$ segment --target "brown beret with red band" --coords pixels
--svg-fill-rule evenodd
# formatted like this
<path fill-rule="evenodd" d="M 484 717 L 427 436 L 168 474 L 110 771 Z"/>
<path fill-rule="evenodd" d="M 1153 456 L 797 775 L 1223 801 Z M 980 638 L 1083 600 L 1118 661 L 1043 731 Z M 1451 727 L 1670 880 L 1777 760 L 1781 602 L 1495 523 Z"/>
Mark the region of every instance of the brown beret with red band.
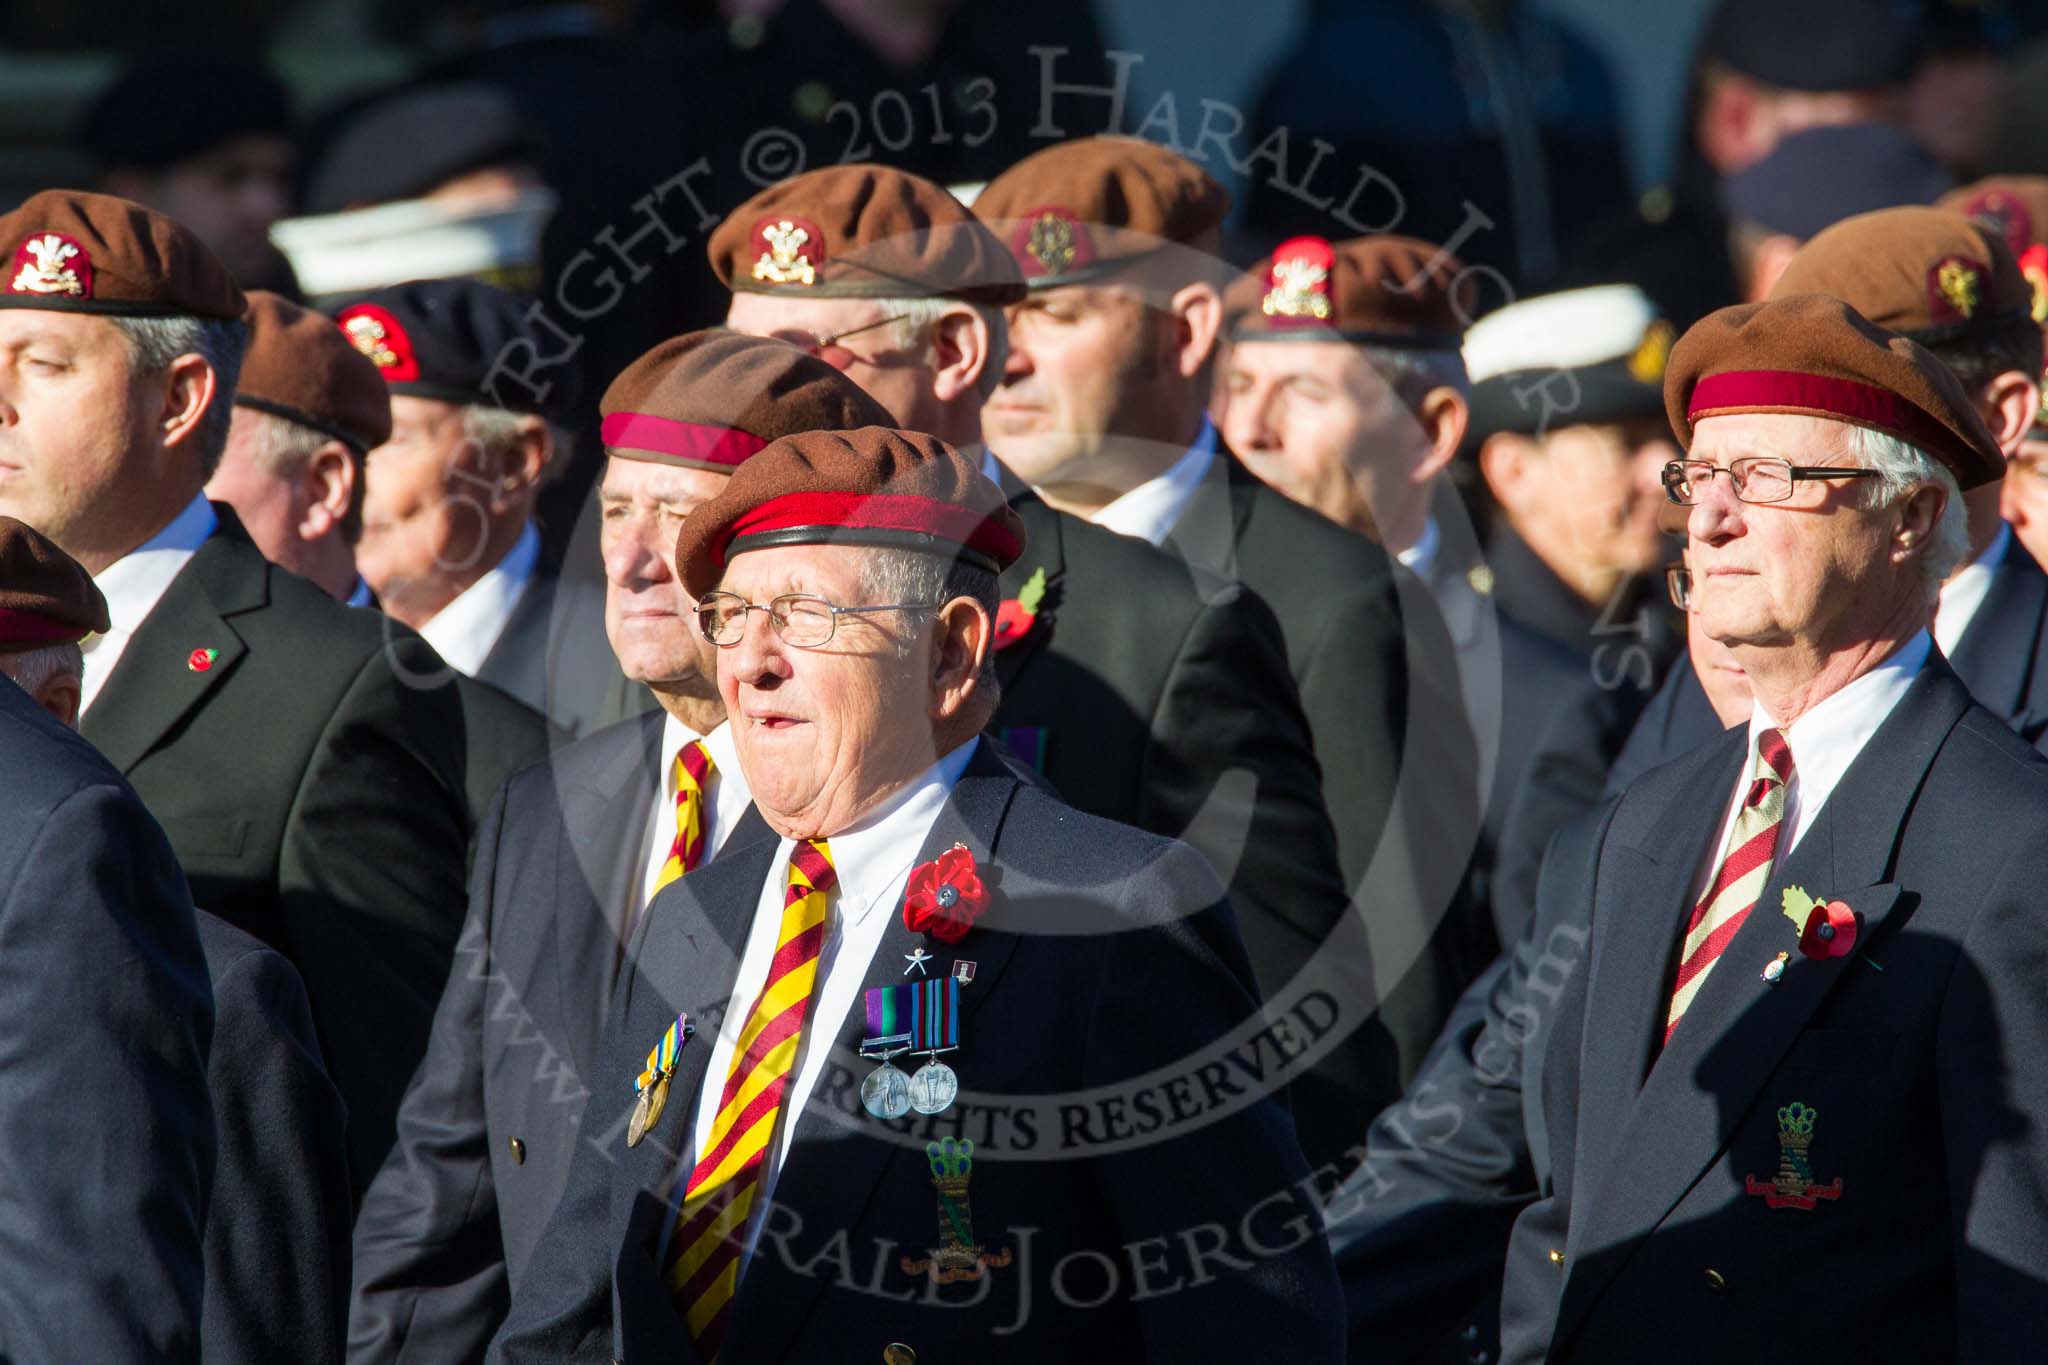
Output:
<path fill-rule="evenodd" d="M 1025 293 L 1010 255 L 975 215 L 939 185 L 909 173 L 878 165 L 854 164 L 813 171 L 776 184 L 735 209 L 713 233 L 706 248 L 713 271 L 729 290 L 811 297 L 956 298 L 992 304 L 1015 302 Z"/>
<path fill-rule="evenodd" d="M 76 642 L 110 627 L 104 596 L 83 567 L 49 539 L 26 524 L 11 517 L 0 517 L 0 654 Z"/>
<path fill-rule="evenodd" d="M 1666 412 L 1681 444 L 1690 449 L 1695 423 L 1714 416 L 1741 413 L 1788 413 L 1836 420 L 1894 435 L 1949 466 L 1964 490 L 2002 478 L 2005 464 L 1998 445 L 1950 370 L 1917 342 L 1877 326 L 1840 300 L 1818 294 L 1723 308 L 1697 322 L 1674 346 L 1665 377 Z"/>
<path fill-rule="evenodd" d="M 933 437 L 883 426 L 844 431 L 802 433 L 781 438 L 741 464 L 722 493 L 690 514 L 679 535 L 675 561 L 688 593 L 698 598 L 715 588 L 730 557 L 750 550 L 802 544 L 843 544 L 914 550 L 969 561 L 996 573 L 1014 563 L 1024 548 L 1024 528 L 1000 492 L 971 459 Z"/>
<path fill-rule="evenodd" d="M 1935 202 L 1937 207 L 1956 212 L 1998 232 L 2017 257 L 2030 247 L 2048 242 L 2048 175 L 2008 175 L 1984 179 L 1948 192 Z"/>
<path fill-rule="evenodd" d="M 391 430 L 389 389 L 380 371 L 329 318 L 268 291 L 253 290 L 248 293 L 250 333 L 248 348 L 234 396 L 235 403 L 301 424 L 347 444 L 360 456 L 387 441 Z"/>
<path fill-rule="evenodd" d="M 879 403 L 837 369 L 784 341 L 708 328 L 667 340 L 640 357 L 614 380 L 600 403 L 602 444 L 615 456 L 728 473 L 773 441 L 800 432 L 890 425 L 894 419 Z"/>
<path fill-rule="evenodd" d="M 1930 346 L 1985 337 L 2031 327 L 2032 291 L 2015 256 L 1996 231 L 1945 209 L 1904 205 L 1857 215 L 1830 226 L 1799 248 L 1772 289 L 1770 298 L 1820 293 L 1841 299 L 1870 321 Z"/>
<path fill-rule="evenodd" d="M 1457 288 L 1462 266 L 1451 254 L 1418 239 L 1382 234 L 1333 243 L 1315 235 L 1291 238 L 1231 286 L 1225 296 L 1225 314 L 1234 341 L 1330 340 L 1412 349 L 1456 349 L 1475 302 L 1472 290 Z"/>
<path fill-rule="evenodd" d="M 1009 247 L 1032 290 L 1086 282 L 1102 277 L 1170 245 L 1199 248 L 1225 217 L 1232 201 L 1228 191 L 1196 163 L 1155 143 L 1132 137 L 1099 136 L 1060 143 L 1029 156 L 994 179 L 976 198 L 975 211 Z"/>
<path fill-rule="evenodd" d="M 125 316 L 187 316 L 225 320 L 242 318 L 246 300 L 227 270 L 194 233 L 170 218 L 126 200 L 100 194 L 54 190 L 36 194 L 0 221 L 0 306 Z"/>

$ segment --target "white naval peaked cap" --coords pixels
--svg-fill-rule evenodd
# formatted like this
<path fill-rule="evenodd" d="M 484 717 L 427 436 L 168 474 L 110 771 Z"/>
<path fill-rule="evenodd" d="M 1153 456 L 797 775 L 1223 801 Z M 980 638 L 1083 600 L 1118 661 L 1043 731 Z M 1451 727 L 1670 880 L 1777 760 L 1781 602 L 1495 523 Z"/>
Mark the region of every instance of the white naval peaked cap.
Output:
<path fill-rule="evenodd" d="M 1536 370 L 1575 369 L 1628 357 L 1636 352 L 1658 319 L 1657 307 L 1639 287 L 1628 284 L 1612 284 L 1562 291 L 1513 303 L 1481 318 L 1466 331 L 1461 350 L 1469 378 L 1475 383 L 1504 374 Z"/>

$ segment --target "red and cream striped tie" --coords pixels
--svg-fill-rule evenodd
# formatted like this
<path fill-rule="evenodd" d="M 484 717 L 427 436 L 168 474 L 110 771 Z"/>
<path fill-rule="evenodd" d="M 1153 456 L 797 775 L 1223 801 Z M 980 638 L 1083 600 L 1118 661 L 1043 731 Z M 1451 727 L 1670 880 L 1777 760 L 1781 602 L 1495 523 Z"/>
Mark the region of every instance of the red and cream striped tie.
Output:
<path fill-rule="evenodd" d="M 654 889 L 656 893 L 698 866 L 702 860 L 707 834 L 705 815 L 705 781 L 715 770 L 715 764 L 701 740 L 693 740 L 679 748 L 674 763 L 676 832 L 667 858 L 658 876 Z"/>
<path fill-rule="evenodd" d="M 688 1182 L 668 1252 L 665 1280 L 706 1365 L 715 1365 L 736 1285 L 745 1232 L 758 1195 L 761 1173 L 795 1063 L 812 1000 L 827 923 L 828 900 L 837 883 L 826 840 L 798 842 L 792 854 L 776 949 L 765 984 L 737 1037 L 718 1112 Z"/>
<path fill-rule="evenodd" d="M 1727 852 L 1690 917 L 1668 1012 L 1664 1039 L 1667 1043 L 1717 960 L 1739 930 L 1770 879 L 1783 823 L 1786 787 L 1794 775 L 1792 753 L 1779 729 L 1768 729 L 1759 733 L 1751 783 L 1735 822 Z"/>

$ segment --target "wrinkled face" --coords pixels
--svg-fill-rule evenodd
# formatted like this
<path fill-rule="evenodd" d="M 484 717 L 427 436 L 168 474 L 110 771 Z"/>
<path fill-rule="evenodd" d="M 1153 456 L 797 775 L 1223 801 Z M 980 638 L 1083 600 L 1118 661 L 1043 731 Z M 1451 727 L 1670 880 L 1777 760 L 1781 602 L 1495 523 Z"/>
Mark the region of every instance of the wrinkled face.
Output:
<path fill-rule="evenodd" d="M 94 570 L 140 544 L 190 497 L 196 477 L 188 456 L 171 457 L 159 440 L 167 382 L 135 376 L 126 337 L 105 317 L 30 308 L 0 308 L 0 512 L 35 527 Z"/>
<path fill-rule="evenodd" d="M 983 440 L 1003 462 L 1028 483 L 1116 483 L 1102 474 L 1113 438 L 1143 435 L 1159 423 L 1160 395 L 1179 379 L 1170 319 L 1150 309 L 1136 291 L 1117 285 L 1066 285 L 1044 290 L 1007 309 L 1009 349 L 1003 382 L 981 411 Z"/>
<path fill-rule="evenodd" d="M 1891 563 L 1892 535 L 1899 517 L 1894 509 L 1864 509 L 1859 480 L 1808 480 L 1795 483 L 1789 501 L 1759 506 L 1737 501 L 1726 475 L 1714 477 L 1700 494 L 1688 518 L 1688 559 L 1693 571 L 1692 611 L 1707 636 L 1731 647 L 1804 647 L 1825 653 L 1874 638 L 1899 611 L 1906 596 L 1919 591 L 1917 557 L 1902 566 Z M 1700 419 L 1689 457 L 1723 466 L 1746 455 L 1775 456 L 1799 465 L 1854 467 L 1862 463 L 1850 454 L 1850 426 L 1837 421 L 1786 414 L 1731 414 Z"/>
<path fill-rule="evenodd" d="M 606 631 L 625 677 L 644 684 L 680 684 L 702 675 L 707 681 L 715 676 L 714 650 L 695 625 L 692 600 L 674 572 L 673 559 L 681 523 L 696 507 L 716 496 L 727 483 L 728 475 L 615 456 L 609 457 L 599 492 L 601 549 L 606 581 Z"/>
<path fill-rule="evenodd" d="M 815 343 L 891 317 L 880 301 L 855 298 L 770 295 L 740 291 L 732 295 L 725 326 L 748 335 L 780 338 L 831 362 L 885 408 L 908 430 L 932 430 L 933 380 L 929 346 L 901 346 L 898 325 L 879 326 L 849 336 L 820 354 Z"/>
<path fill-rule="evenodd" d="M 2011 525 L 2022 546 L 2040 563 L 2048 564 L 2048 440 L 2031 436 L 2020 443 L 2018 451 L 2009 462 L 2001 487 L 2001 514 Z"/>
<path fill-rule="evenodd" d="M 789 647 L 772 629 L 765 612 L 750 612 L 740 643 L 717 650 L 718 685 L 753 797 L 771 826 L 791 837 L 829 836 L 846 828 L 936 760 L 929 613 L 893 612 L 838 616 L 834 637 L 820 648 Z M 720 587 L 763 606 L 782 593 L 809 593 L 843 606 L 867 605 L 859 571 L 866 549 L 849 546 L 787 546 L 752 550 L 731 557 Z"/>
<path fill-rule="evenodd" d="M 1663 561 L 1666 548 L 1657 524 L 1658 508 L 1667 499 L 1661 483 L 1664 464 L 1682 456 L 1662 417 L 1615 424 L 1570 426 L 1542 438 L 1548 493 L 1538 501 L 1539 514 L 1561 520 L 1567 542 L 1594 568 L 1636 574 L 1652 573 Z"/>
<path fill-rule="evenodd" d="M 229 504 L 266 560 L 296 570 L 301 548 L 298 529 L 304 510 L 300 496 L 301 483 L 279 473 L 263 456 L 267 436 L 265 414 L 238 405 L 234 411 L 223 455 L 205 489 L 208 498 Z"/>
<path fill-rule="evenodd" d="M 482 472 L 478 443 L 466 437 L 460 405 L 395 393 L 391 398 L 392 432 L 390 440 L 367 453 L 364 470 L 363 532 L 357 551 L 358 570 L 387 603 L 402 599 L 407 584 L 429 582 L 473 569 L 485 551 L 492 483 Z"/>
<path fill-rule="evenodd" d="M 153 177 L 145 192 L 150 205 L 186 225 L 211 247 L 233 274 L 245 280 L 263 278 L 269 257 L 268 230 L 290 212 L 294 156 L 290 141 L 269 134 L 239 137 Z"/>
<path fill-rule="evenodd" d="M 1355 347 L 1330 342 L 1260 341 L 1236 343 L 1230 350 L 1224 383 L 1227 400 L 1222 430 L 1229 446 L 1256 475 L 1294 500 L 1343 525 L 1361 528 L 1373 524 L 1373 507 L 1390 508 L 1392 499 L 1407 495 L 1415 466 L 1430 450 L 1426 434 L 1396 393 Z"/>

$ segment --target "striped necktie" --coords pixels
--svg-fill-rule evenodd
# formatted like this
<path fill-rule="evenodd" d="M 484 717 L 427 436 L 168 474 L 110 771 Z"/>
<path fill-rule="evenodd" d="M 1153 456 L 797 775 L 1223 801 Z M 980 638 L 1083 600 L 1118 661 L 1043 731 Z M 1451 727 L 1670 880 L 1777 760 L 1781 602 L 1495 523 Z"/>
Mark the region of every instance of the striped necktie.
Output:
<path fill-rule="evenodd" d="M 837 883 L 826 840 L 799 842 L 792 853 L 776 948 L 765 983 L 735 1041 L 717 1115 L 701 1146 L 702 1155 L 688 1178 L 665 1269 L 665 1280 L 706 1365 L 715 1365 L 735 1289 L 747 1227 L 811 1005 L 827 923 L 828 900 Z"/>
<path fill-rule="evenodd" d="M 707 835 L 704 784 L 716 767 L 702 740 L 691 740 L 678 750 L 674 763 L 676 832 L 666 860 L 658 876 L 654 889 L 656 893 L 698 866 L 702 860 Z"/>
<path fill-rule="evenodd" d="M 1730 837 L 1728 850 L 1689 919 L 1668 1013 L 1664 1039 L 1667 1043 L 1720 955 L 1736 935 L 1770 879 L 1783 823 L 1786 787 L 1795 775 L 1791 751 L 1779 729 L 1768 729 L 1759 733 L 1750 784 Z"/>

